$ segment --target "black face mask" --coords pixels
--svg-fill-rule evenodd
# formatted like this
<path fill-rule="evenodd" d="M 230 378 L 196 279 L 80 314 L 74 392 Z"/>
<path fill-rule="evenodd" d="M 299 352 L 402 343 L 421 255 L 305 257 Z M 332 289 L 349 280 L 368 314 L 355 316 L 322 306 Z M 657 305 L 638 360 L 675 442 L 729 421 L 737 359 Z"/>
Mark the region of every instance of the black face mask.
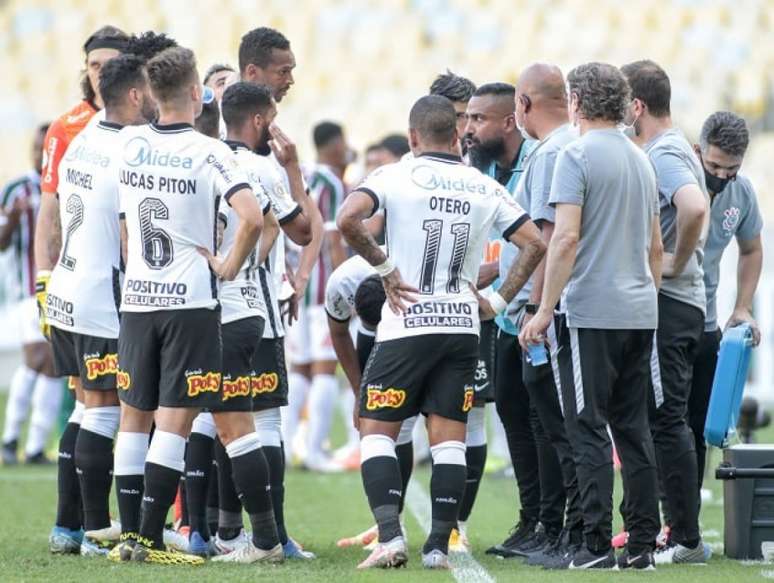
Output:
<path fill-rule="evenodd" d="M 705 181 L 707 188 L 711 193 L 716 194 L 721 193 L 732 179 L 731 177 L 723 178 L 718 177 L 710 173 L 704 168 Z"/>

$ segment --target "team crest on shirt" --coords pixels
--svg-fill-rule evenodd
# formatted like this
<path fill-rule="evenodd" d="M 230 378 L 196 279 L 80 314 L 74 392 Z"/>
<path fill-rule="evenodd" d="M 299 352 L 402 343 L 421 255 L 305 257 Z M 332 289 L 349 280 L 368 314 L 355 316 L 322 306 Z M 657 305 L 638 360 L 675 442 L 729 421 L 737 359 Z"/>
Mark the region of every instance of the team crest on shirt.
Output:
<path fill-rule="evenodd" d="M 270 372 L 268 373 L 263 373 L 260 375 L 251 377 L 250 382 L 251 390 L 253 397 L 265 393 L 272 393 L 279 387 L 279 378 L 277 372 Z"/>
<path fill-rule="evenodd" d="M 367 396 L 366 409 L 370 411 L 385 408 L 400 408 L 404 403 L 406 398 L 406 394 L 405 390 L 390 387 L 383 390 L 382 385 L 367 385 Z"/>
<path fill-rule="evenodd" d="M 131 378 L 129 373 L 125 371 L 118 369 L 116 375 L 117 388 L 123 390 L 129 390 L 131 387 Z"/>
<path fill-rule="evenodd" d="M 462 411 L 465 413 L 469 412 L 472 408 L 474 403 L 474 398 L 475 392 L 472 386 L 466 386 L 465 389 L 463 402 L 462 407 Z"/>
<path fill-rule="evenodd" d="M 187 395 L 193 398 L 205 392 L 217 393 L 220 389 L 221 385 L 221 373 L 209 371 L 205 373 L 199 369 L 194 371 L 186 371 L 185 375 L 187 382 Z"/>
<path fill-rule="evenodd" d="M 740 209 L 737 207 L 728 207 L 724 212 L 724 219 L 722 223 L 723 230 L 724 230 L 727 236 L 732 235 L 735 231 L 740 219 Z"/>
<path fill-rule="evenodd" d="M 99 354 L 91 355 L 84 355 L 84 363 L 86 370 L 86 375 L 88 380 L 92 381 L 100 377 L 107 375 L 115 375 L 118 371 L 118 359 L 117 354 L 107 354 L 100 358 Z"/>
<path fill-rule="evenodd" d="M 251 378 L 248 376 L 244 376 L 233 379 L 229 377 L 223 378 L 222 383 L 223 390 L 222 393 L 222 401 L 224 402 L 236 397 L 246 397 L 251 395 Z"/>

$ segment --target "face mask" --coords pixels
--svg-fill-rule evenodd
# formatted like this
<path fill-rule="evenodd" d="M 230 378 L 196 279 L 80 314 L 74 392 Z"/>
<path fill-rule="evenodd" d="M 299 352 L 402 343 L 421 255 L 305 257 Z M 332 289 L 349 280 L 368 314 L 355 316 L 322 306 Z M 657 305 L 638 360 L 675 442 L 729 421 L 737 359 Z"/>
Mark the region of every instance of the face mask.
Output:
<path fill-rule="evenodd" d="M 524 140 L 531 140 L 536 139 L 528 133 L 524 126 L 519 123 L 517 119 L 516 121 L 516 125 L 522 136 Z"/>
<path fill-rule="evenodd" d="M 721 178 L 709 173 L 706 169 L 704 169 L 705 181 L 708 190 L 714 194 L 718 194 L 722 192 L 731 180 L 730 176 L 726 178 Z"/>
<path fill-rule="evenodd" d="M 623 123 L 619 124 L 619 129 L 624 135 L 630 139 L 634 140 L 638 136 L 638 132 L 636 128 L 636 124 L 639 118 L 635 117 L 631 124 L 627 124 Z"/>

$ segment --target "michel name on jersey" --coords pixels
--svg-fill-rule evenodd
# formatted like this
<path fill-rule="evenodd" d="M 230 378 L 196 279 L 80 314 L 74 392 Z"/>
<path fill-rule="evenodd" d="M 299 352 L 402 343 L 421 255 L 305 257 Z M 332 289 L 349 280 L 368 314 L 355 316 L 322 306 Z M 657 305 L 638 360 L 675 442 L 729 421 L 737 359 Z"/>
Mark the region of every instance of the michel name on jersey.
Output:
<path fill-rule="evenodd" d="M 180 282 L 157 282 L 146 280 L 130 279 L 126 282 L 124 292 L 123 303 L 130 305 L 160 307 L 180 306 L 186 303 L 185 297 L 188 290 L 187 284 Z"/>
<path fill-rule="evenodd" d="M 443 327 L 464 328 L 473 328 L 472 307 L 466 302 L 444 302 L 428 301 L 415 303 L 408 308 L 403 320 L 405 328 Z"/>

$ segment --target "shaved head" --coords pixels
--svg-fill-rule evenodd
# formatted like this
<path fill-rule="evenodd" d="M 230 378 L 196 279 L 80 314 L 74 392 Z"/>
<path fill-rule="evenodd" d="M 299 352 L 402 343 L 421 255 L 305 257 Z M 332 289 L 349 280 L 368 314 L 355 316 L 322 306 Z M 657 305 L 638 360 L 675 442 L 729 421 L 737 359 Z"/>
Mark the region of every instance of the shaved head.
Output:
<path fill-rule="evenodd" d="M 564 77 L 560 69 L 554 65 L 543 63 L 534 63 L 523 70 L 519 78 L 516 94 L 516 118 L 518 126 L 522 134 L 531 138 L 540 139 L 549 134 L 555 128 L 568 123 L 567 104 L 567 95 Z"/>
<path fill-rule="evenodd" d="M 549 107 L 553 106 L 565 108 L 567 100 L 565 82 L 562 72 L 557 66 L 544 63 L 534 63 L 526 68 L 520 75 L 518 83 L 518 93 L 528 95 L 534 104 L 540 107 Z"/>

